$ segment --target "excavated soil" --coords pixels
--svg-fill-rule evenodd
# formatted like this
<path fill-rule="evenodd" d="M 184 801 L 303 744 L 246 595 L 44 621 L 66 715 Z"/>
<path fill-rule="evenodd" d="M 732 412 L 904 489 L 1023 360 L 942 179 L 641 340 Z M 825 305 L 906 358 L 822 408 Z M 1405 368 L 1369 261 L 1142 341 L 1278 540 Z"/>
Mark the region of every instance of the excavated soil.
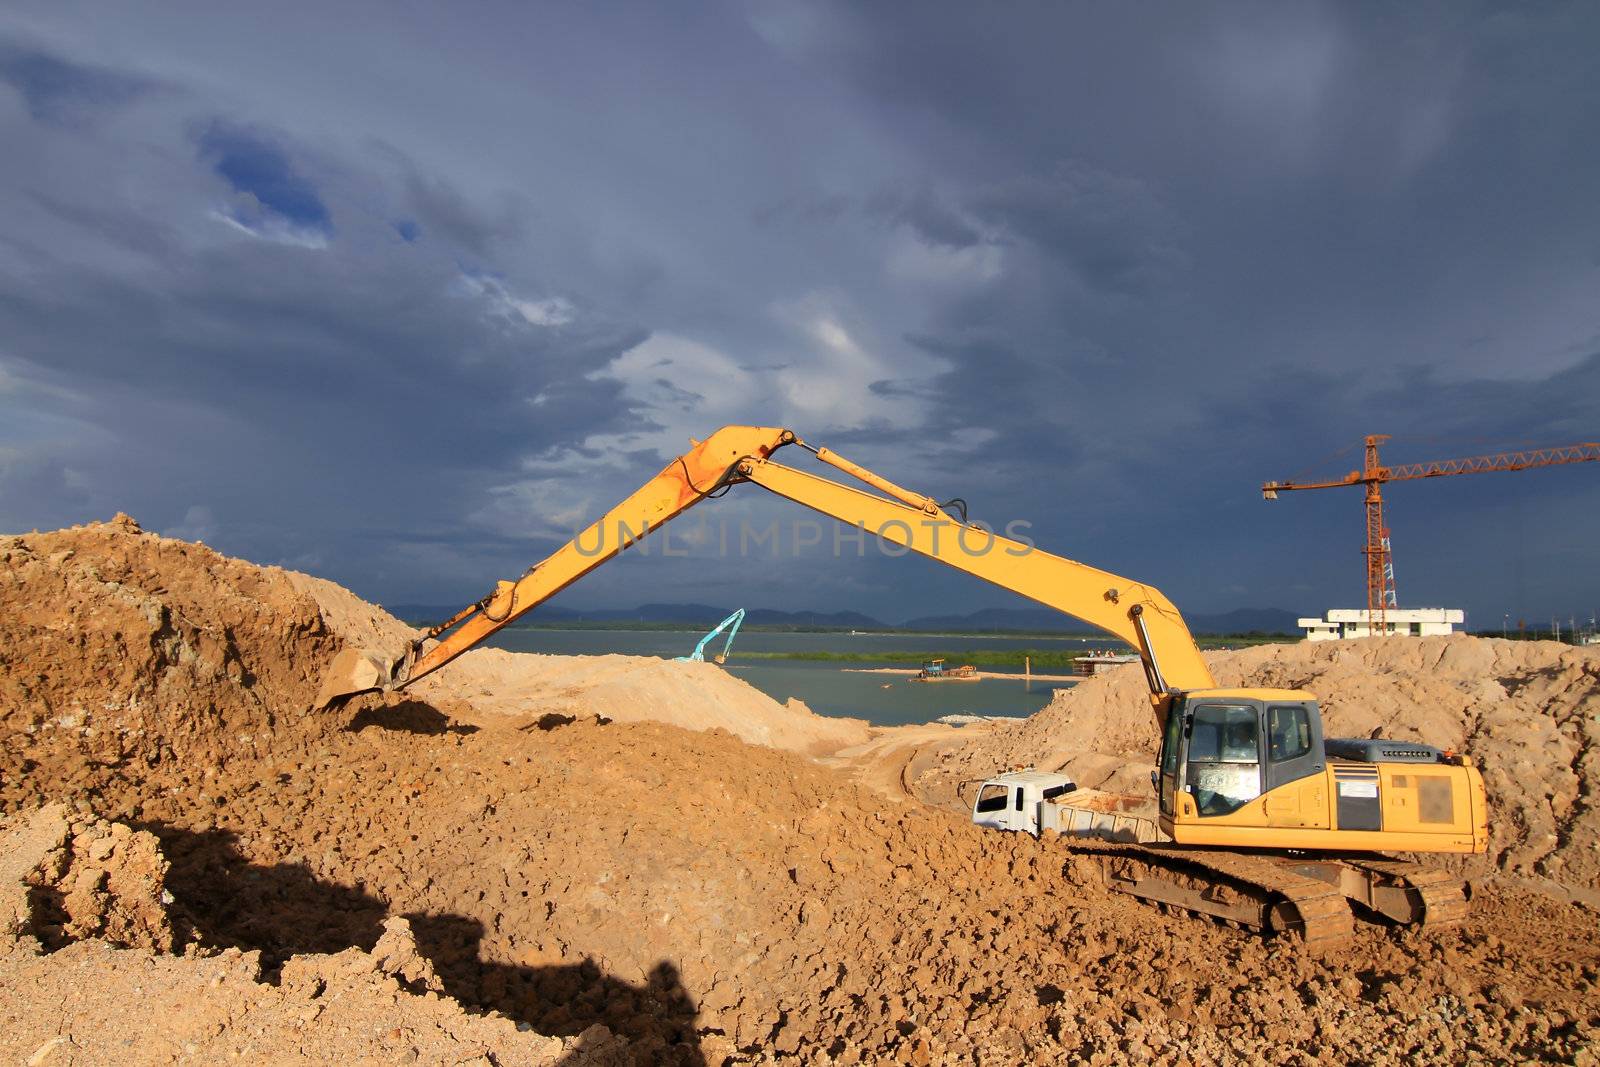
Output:
<path fill-rule="evenodd" d="M 1593 909 L 1504 881 L 1483 884 L 1466 927 L 1429 936 L 1363 924 L 1352 947 L 1326 959 L 1107 894 L 1064 844 L 978 830 L 949 810 L 899 803 L 802 753 L 860 737 L 808 735 L 806 712 L 728 690 L 725 709 L 791 716 L 794 751 L 752 744 L 699 715 L 695 690 L 627 681 L 628 663 L 593 662 L 591 693 L 649 691 L 649 712 L 682 722 L 629 721 L 564 679 L 586 662 L 535 665 L 519 704 L 497 707 L 445 667 L 427 689 L 311 711 L 320 665 L 344 644 L 386 637 L 393 620 L 298 577 L 142 533 L 128 521 L 0 541 L 0 921 L 0 1055 L 31 1063 L 209 1062 L 236 1055 L 266 1062 L 910 1062 L 914 1063 L 1458 1061 L 1463 1059 L 1597 1061 L 1600 963 Z M 730 681 L 712 667 L 679 676 Z"/>
<path fill-rule="evenodd" d="M 601 1029 L 567 1041 L 534 1034 L 507 1017 L 470 1015 L 440 993 L 439 981 L 419 955 L 409 923 L 401 917 L 388 920 L 371 953 L 352 947 L 334 955 L 301 955 L 287 962 L 264 984 L 260 952 L 234 949 L 175 957 L 167 905 L 175 902 L 165 886 L 166 865 L 153 835 L 54 804 L 0 823 L 0 1056 L 13 1063 L 42 1064 L 217 1062 L 233 1059 L 278 1063 L 387 1063 L 422 1062 L 527 1064 L 628 1062 L 627 1045 Z"/>
<path fill-rule="evenodd" d="M 556 656 L 477 648 L 405 691 L 451 711 L 459 719 L 476 723 L 512 718 L 525 722 L 552 717 L 602 717 L 610 720 L 663 722 L 693 730 L 724 729 L 753 744 L 818 755 L 865 742 L 871 733 L 865 720 L 819 716 L 795 698 L 781 705 L 715 664 L 613 654 L 601 656 Z"/>

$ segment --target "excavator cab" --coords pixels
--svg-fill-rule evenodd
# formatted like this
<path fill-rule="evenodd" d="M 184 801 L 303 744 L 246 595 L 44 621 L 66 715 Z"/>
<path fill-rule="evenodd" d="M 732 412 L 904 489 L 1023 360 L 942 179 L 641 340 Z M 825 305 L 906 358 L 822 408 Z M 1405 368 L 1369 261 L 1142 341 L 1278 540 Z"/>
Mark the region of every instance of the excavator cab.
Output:
<path fill-rule="evenodd" d="M 1180 822 L 1230 817 L 1274 791 L 1323 773 L 1326 765 L 1320 715 L 1313 697 L 1297 691 L 1220 690 L 1191 692 L 1175 699 L 1165 724 L 1159 764 L 1158 790 L 1163 821 Z"/>

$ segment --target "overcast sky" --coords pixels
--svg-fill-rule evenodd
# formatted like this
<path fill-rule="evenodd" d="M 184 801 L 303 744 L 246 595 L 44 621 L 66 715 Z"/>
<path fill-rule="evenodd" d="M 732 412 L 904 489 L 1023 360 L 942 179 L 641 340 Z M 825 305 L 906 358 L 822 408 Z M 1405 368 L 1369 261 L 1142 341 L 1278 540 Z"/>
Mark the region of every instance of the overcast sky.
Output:
<path fill-rule="evenodd" d="M 1363 603 L 1359 489 L 1260 499 L 1261 481 L 1351 470 L 1363 433 L 1391 432 L 1394 462 L 1600 437 L 1600 4 L 470 4 L 85 4 L 13 1 L 0 8 L 0 531 L 46 528 L 129 512 L 149 528 L 330 577 L 385 602 L 465 603 L 548 552 L 699 437 L 725 422 L 785 426 L 998 525 L 1026 519 L 1039 546 L 1157 584 L 1191 612 L 1274 606 L 1311 613 Z M 1478 627 L 1600 608 L 1600 464 L 1395 485 L 1390 512 L 1401 606 L 1461 605 Z M 889 619 L 1020 602 L 919 559 L 833 557 L 827 536 L 818 548 L 720 559 L 709 545 L 680 558 L 625 556 L 562 596 L 566 606 L 623 606 L 650 601 L 863 611 Z M 710 522 L 791 520 L 803 514 L 749 486 L 701 509 Z"/>

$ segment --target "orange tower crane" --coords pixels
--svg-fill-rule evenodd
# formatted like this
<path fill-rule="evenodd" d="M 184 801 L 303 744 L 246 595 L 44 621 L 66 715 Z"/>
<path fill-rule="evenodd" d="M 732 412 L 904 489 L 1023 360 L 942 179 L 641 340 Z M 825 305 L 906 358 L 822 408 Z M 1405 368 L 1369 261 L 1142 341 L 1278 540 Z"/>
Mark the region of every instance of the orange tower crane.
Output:
<path fill-rule="evenodd" d="M 1365 487 L 1366 525 L 1365 562 L 1368 622 L 1373 633 L 1388 635 L 1386 610 L 1397 606 L 1389 533 L 1384 523 L 1381 485 L 1387 482 L 1465 474 L 1521 470 L 1536 467 L 1600 460 L 1600 443 L 1586 443 L 1431 462 L 1385 466 L 1379 461 L 1379 445 L 1390 437 L 1382 434 L 1365 436 L 1364 467 L 1336 480 L 1313 482 L 1267 482 L 1261 487 L 1265 500 L 1276 500 L 1279 492 L 1361 485 Z"/>

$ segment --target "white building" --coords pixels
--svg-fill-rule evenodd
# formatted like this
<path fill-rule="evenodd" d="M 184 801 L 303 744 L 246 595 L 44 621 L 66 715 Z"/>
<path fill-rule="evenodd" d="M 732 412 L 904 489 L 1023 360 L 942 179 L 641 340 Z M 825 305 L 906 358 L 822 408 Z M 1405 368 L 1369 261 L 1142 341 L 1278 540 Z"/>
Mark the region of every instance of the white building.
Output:
<path fill-rule="evenodd" d="M 1410 609 L 1391 608 L 1384 613 L 1387 634 L 1398 636 L 1430 636 L 1451 634 L 1456 626 L 1464 623 L 1464 611 L 1460 609 L 1430 608 Z M 1367 609 L 1335 609 L 1328 611 L 1326 619 L 1300 618 L 1297 624 L 1305 630 L 1307 640 L 1329 640 L 1362 638 L 1378 635 Z"/>

